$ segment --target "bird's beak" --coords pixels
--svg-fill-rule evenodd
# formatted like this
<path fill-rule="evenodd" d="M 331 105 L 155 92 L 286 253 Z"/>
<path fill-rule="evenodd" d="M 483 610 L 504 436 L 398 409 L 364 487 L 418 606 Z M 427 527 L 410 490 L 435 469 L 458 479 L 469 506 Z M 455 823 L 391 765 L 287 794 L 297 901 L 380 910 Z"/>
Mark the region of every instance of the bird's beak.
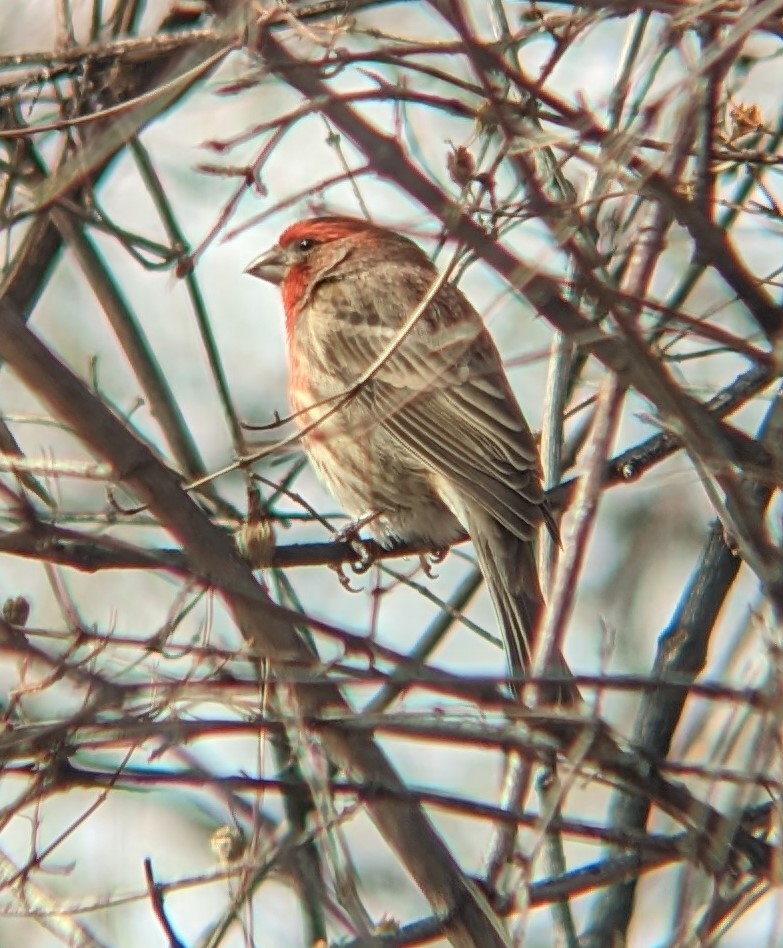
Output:
<path fill-rule="evenodd" d="M 258 278 L 274 284 L 280 284 L 284 277 L 286 267 L 280 247 L 275 245 L 256 258 L 246 267 L 245 272 Z"/>

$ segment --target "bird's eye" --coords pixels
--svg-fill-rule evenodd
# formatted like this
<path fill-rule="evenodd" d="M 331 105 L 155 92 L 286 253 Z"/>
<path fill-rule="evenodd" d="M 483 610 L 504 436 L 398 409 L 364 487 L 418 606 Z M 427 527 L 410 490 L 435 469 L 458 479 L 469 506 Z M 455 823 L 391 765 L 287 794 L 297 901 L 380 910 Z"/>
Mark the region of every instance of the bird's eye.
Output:
<path fill-rule="evenodd" d="M 298 244 L 298 248 L 300 252 L 307 252 L 313 248 L 316 242 L 311 238 L 301 238 Z"/>

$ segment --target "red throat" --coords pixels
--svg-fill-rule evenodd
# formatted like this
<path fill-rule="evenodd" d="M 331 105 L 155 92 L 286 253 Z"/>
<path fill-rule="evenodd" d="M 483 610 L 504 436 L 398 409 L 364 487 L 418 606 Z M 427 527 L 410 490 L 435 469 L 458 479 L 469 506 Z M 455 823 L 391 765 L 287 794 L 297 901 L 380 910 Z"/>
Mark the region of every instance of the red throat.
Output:
<path fill-rule="evenodd" d="M 306 293 L 310 278 L 309 268 L 304 264 L 299 264 L 289 268 L 281 287 L 282 297 L 284 306 L 286 331 L 290 338 L 293 331 L 299 308 L 306 299 Z"/>

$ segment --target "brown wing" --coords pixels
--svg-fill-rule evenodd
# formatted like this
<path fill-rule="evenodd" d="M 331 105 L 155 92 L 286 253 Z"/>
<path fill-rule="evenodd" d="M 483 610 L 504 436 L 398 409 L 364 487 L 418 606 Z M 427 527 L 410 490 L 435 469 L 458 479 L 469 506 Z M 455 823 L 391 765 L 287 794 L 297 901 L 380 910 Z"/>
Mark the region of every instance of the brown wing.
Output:
<path fill-rule="evenodd" d="M 428 468 L 479 505 L 514 535 L 527 540 L 544 518 L 552 526 L 544 504 L 534 440 L 509 387 L 498 352 L 479 317 L 458 289 L 446 284 L 406 337 L 400 340 L 400 328 L 415 309 L 436 274 L 425 270 L 419 283 L 411 283 L 409 269 L 401 269 L 398 281 L 393 281 L 394 267 L 388 267 L 390 279 L 389 294 L 370 295 L 362 281 L 350 281 L 350 296 L 335 298 L 333 285 L 330 290 L 334 313 L 339 315 L 329 349 L 337 358 L 347 385 L 361 377 L 385 350 L 395 347 L 354 397 L 370 402 L 376 419 L 398 442 Z"/>

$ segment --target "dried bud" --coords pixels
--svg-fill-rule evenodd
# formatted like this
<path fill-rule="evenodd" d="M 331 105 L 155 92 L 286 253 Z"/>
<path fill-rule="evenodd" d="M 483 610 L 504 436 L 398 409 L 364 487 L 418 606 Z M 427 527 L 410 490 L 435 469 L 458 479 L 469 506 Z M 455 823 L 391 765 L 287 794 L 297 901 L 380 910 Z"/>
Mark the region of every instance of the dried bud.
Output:
<path fill-rule="evenodd" d="M 465 187 L 474 179 L 475 171 L 475 161 L 469 150 L 463 146 L 457 146 L 452 145 L 451 150 L 447 157 L 447 169 L 452 181 L 460 187 Z"/>
<path fill-rule="evenodd" d="M 221 864 L 227 865 L 235 862 L 242 858 L 247 849 L 247 839 L 241 829 L 235 826 L 223 825 L 214 831 L 210 839 L 210 846 Z"/>
<path fill-rule="evenodd" d="M 481 132 L 493 132 L 497 127 L 498 123 L 497 110 L 493 104 L 489 102 L 485 102 L 479 108 L 477 112 L 477 124 Z"/>
<path fill-rule="evenodd" d="M 181 256 L 174 268 L 174 274 L 178 279 L 182 279 L 194 271 L 194 261 L 193 256 L 189 254 Z"/>
<path fill-rule="evenodd" d="M 30 601 L 21 595 L 16 597 L 6 599 L 3 604 L 2 611 L 3 619 L 11 625 L 20 626 L 25 626 L 29 617 L 30 609 Z"/>
<path fill-rule="evenodd" d="M 763 124 L 761 110 L 757 104 L 747 105 L 730 100 L 727 107 L 726 136 L 728 141 L 732 142 L 750 132 L 755 132 L 760 130 Z"/>
<path fill-rule="evenodd" d="M 687 180 L 682 180 L 676 183 L 674 190 L 679 196 L 683 197 L 689 201 L 693 199 L 695 192 L 695 182 L 691 179 L 685 179 Z"/>
<path fill-rule="evenodd" d="M 235 533 L 235 543 L 241 555 L 255 570 L 270 566 L 273 560 L 276 543 L 276 538 L 272 521 L 263 507 L 260 496 L 256 490 L 250 489 L 248 493 L 248 514 L 242 525 Z"/>
<path fill-rule="evenodd" d="M 242 525 L 235 535 L 235 541 L 238 549 L 243 558 L 255 569 L 269 567 L 273 561 L 276 544 L 276 538 L 272 522 L 269 517 L 263 516 L 259 518 L 248 518 Z"/>

